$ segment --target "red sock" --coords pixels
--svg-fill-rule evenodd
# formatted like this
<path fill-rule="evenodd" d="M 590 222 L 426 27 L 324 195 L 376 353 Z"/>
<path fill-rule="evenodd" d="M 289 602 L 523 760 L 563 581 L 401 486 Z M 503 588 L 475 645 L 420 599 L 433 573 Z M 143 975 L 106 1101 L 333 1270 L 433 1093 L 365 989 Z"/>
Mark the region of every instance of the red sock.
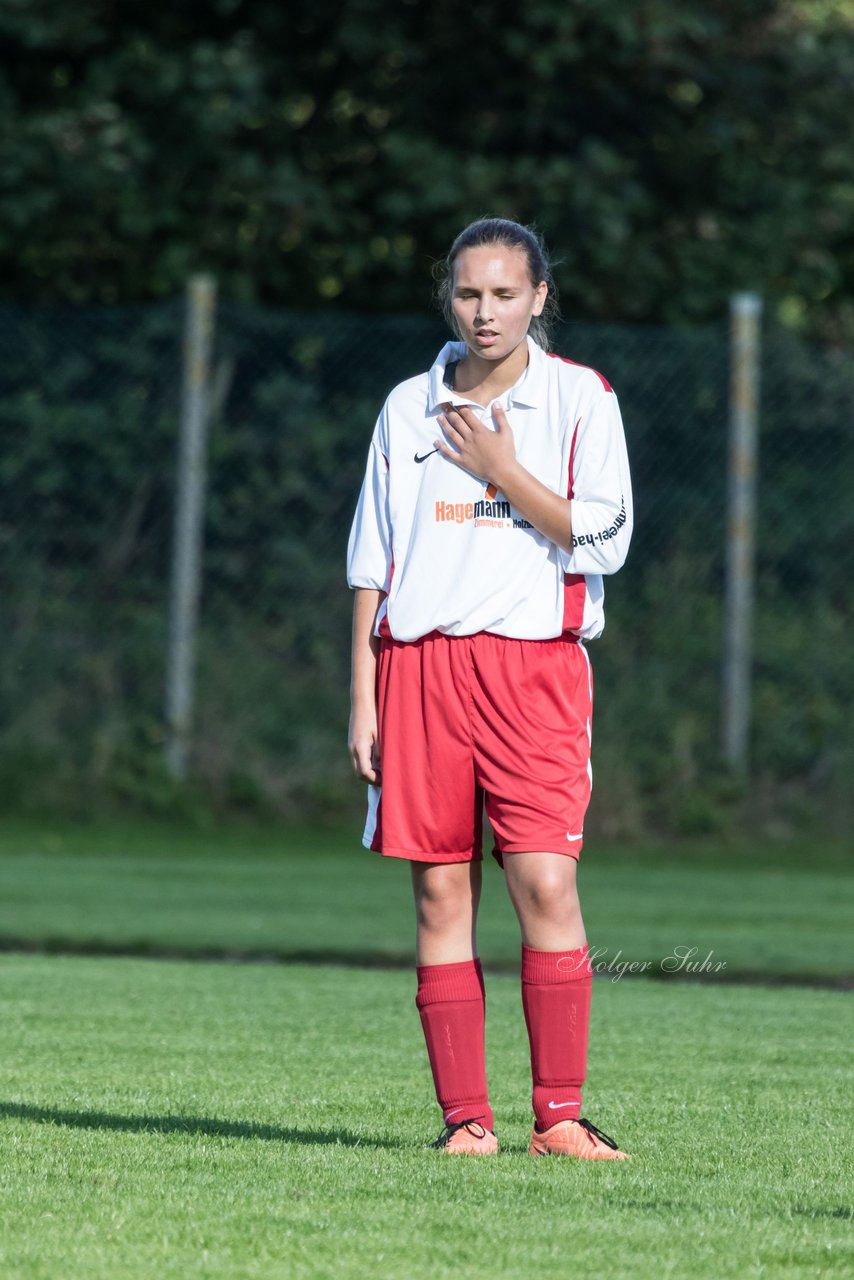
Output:
<path fill-rule="evenodd" d="M 589 1015 L 592 978 L 588 944 L 570 951 L 545 952 L 522 945 L 522 998 L 530 1045 L 533 1085 L 533 1107 L 538 1129 L 543 1130 L 565 1119 L 579 1119 L 582 1087 L 586 1072 Z"/>
<path fill-rule="evenodd" d="M 485 991 L 480 960 L 474 960 L 457 963 L 416 967 L 418 986 L 416 1001 L 425 1037 L 437 1098 L 442 1109 L 445 1123 L 457 1123 L 476 1117 L 488 1130 L 493 1131 L 494 1121 L 488 1098 L 485 1068 Z"/>

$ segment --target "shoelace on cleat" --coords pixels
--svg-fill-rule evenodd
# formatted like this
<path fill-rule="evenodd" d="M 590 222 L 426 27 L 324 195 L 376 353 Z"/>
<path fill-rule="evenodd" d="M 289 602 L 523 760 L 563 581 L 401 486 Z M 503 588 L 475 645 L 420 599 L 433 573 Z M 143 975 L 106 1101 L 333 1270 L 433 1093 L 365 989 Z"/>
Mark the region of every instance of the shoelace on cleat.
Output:
<path fill-rule="evenodd" d="M 619 1149 L 616 1142 L 585 1118 L 581 1118 L 576 1122 L 588 1132 L 588 1136 L 595 1146 L 595 1139 L 599 1139 L 606 1145 L 612 1149 L 617 1150 Z"/>
<path fill-rule="evenodd" d="M 431 1148 L 438 1149 L 446 1146 L 455 1133 L 459 1130 L 464 1128 L 473 1136 L 479 1138 L 485 1137 L 486 1131 L 484 1127 L 477 1122 L 484 1117 L 473 1117 L 457 1123 L 446 1124 L 436 1141 L 430 1144 Z"/>

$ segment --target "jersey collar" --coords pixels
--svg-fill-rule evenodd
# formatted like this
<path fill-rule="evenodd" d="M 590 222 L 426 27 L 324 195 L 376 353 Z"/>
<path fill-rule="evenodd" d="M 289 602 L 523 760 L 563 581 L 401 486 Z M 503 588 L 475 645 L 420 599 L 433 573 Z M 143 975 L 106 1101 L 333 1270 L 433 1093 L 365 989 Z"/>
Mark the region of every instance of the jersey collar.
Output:
<path fill-rule="evenodd" d="M 497 400 L 507 407 L 513 406 L 537 408 L 542 401 L 545 376 L 546 354 L 532 338 L 528 336 L 529 361 L 518 382 Z M 449 389 L 444 381 L 448 365 L 461 360 L 466 354 L 466 344 L 458 341 L 445 344 L 428 374 L 428 412 L 437 412 L 443 404 L 464 405 L 474 403 L 464 396 Z"/>

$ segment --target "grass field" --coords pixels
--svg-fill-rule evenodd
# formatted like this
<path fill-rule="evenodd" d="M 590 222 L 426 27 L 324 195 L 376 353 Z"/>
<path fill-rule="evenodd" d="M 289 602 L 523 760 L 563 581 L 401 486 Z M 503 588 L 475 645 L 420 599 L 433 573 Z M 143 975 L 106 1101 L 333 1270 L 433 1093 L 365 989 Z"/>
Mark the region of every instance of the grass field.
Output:
<path fill-rule="evenodd" d="M 456 1159 L 423 1148 L 440 1128 L 413 1003 L 413 980 L 405 973 L 304 966 L 237 966 L 102 958 L 7 956 L 1 961 L 3 1029 L 0 1273 L 6 1278 L 209 1277 L 527 1277 L 543 1274 L 630 1277 L 806 1277 L 851 1275 L 851 1182 L 845 1147 L 851 1010 L 843 993 L 604 981 L 595 986 L 585 1112 L 633 1154 L 626 1164 L 535 1161 L 525 1154 L 529 1130 L 527 1049 L 516 980 L 494 975 L 489 981 L 488 1064 L 503 1153 L 494 1161 Z"/>
<path fill-rule="evenodd" d="M 518 980 L 518 938 L 497 868 L 489 866 L 481 949 L 488 973 L 487 1065 L 502 1152 L 496 1160 L 457 1160 L 426 1148 L 441 1127 L 414 1003 L 414 974 L 353 963 L 412 959 L 407 869 L 362 852 L 350 832 L 189 832 L 142 826 L 87 829 L 7 823 L 0 839 L 0 936 L 33 947 L 304 956 L 316 963 L 230 964 L 92 955 L 11 953 L 0 957 L 0 1150 L 0 1275 L 5 1280 L 193 1280 L 197 1277 L 376 1280 L 597 1275 L 628 1279 L 854 1276 L 850 1095 L 851 996 L 842 991 L 721 983 L 736 972 L 840 981 L 853 970 L 846 850 L 688 846 L 666 849 L 584 851 L 580 883 L 591 946 L 656 963 L 680 944 L 712 952 L 731 967 L 685 984 L 601 971 L 594 986 L 585 1114 L 633 1155 L 625 1164 L 529 1159 L 530 1075 Z"/>
<path fill-rule="evenodd" d="M 143 952 L 258 952 L 285 959 L 324 959 L 363 963 L 412 963 L 413 930 L 408 867 L 362 850 L 354 831 L 181 831 L 158 825 L 93 829 L 6 823 L 0 835 L 0 943 L 35 941 L 55 948 L 116 949 Z M 836 845 L 746 847 L 707 844 L 621 849 L 593 846 L 581 853 L 579 887 L 588 935 L 601 971 L 624 962 L 647 963 L 650 976 L 659 976 L 666 961 L 675 970 L 681 954 L 694 950 L 693 963 L 725 964 L 725 974 L 817 979 L 854 975 L 854 913 L 850 902 L 851 867 L 846 849 Z M 518 931 L 497 865 L 487 856 L 479 946 L 486 965 L 516 971 L 519 957 Z"/>

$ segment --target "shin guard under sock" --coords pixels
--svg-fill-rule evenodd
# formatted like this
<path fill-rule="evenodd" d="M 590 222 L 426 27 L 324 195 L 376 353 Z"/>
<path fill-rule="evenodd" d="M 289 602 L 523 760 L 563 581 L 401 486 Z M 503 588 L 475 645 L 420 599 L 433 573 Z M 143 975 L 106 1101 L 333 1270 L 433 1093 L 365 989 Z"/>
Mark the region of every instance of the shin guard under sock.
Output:
<path fill-rule="evenodd" d="M 485 992 L 480 961 L 476 959 L 458 963 L 416 967 L 418 986 L 416 1001 L 425 1037 L 437 1098 L 442 1109 L 445 1123 L 457 1123 L 476 1117 L 488 1130 L 493 1131 L 494 1119 L 488 1100 L 485 1066 Z"/>
<path fill-rule="evenodd" d="M 581 1094 L 586 1071 L 592 971 L 587 942 L 581 947 L 570 951 L 547 952 L 522 945 L 522 1000 L 530 1044 L 533 1087 L 533 1108 L 538 1129 L 543 1130 L 563 1120 L 580 1118 Z"/>

